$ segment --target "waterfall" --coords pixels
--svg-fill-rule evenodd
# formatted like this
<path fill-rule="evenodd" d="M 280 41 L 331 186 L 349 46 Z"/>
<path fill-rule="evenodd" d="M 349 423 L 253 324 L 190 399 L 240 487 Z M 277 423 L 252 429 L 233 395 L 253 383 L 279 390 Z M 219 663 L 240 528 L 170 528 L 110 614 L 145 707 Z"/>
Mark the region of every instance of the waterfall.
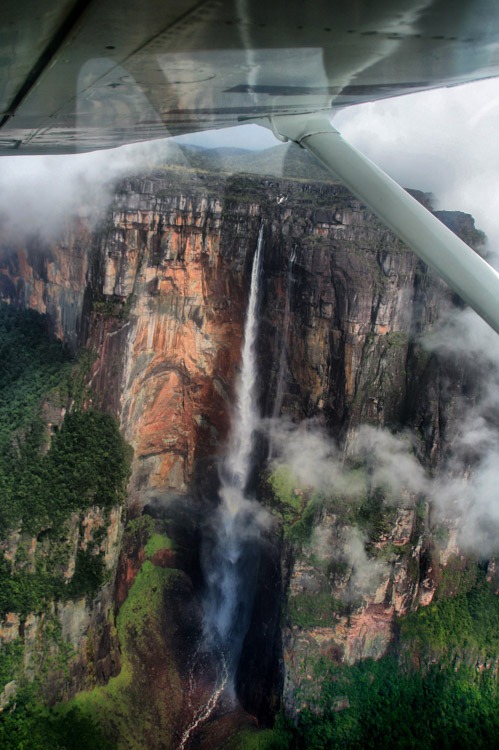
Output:
<path fill-rule="evenodd" d="M 205 535 L 202 552 L 202 564 L 206 582 L 206 591 L 203 603 L 204 611 L 204 648 L 215 656 L 218 662 L 216 683 L 208 700 L 194 715 L 182 735 L 178 750 L 183 750 L 198 727 L 210 717 L 223 697 L 234 699 L 234 679 L 243 643 L 249 624 L 258 571 L 260 531 L 266 519 L 266 513 L 258 503 L 247 495 L 247 485 L 251 470 L 255 433 L 259 419 L 256 387 L 257 381 L 256 344 L 258 329 L 259 283 L 263 241 L 263 224 L 260 229 L 256 251 L 253 259 L 249 300 L 246 314 L 240 374 L 236 390 L 236 401 L 228 443 L 228 449 L 219 469 L 220 481 L 219 497 L 220 502 Z M 195 655 L 191 670 L 191 682 L 196 664 L 202 665 L 202 657 Z"/>
<path fill-rule="evenodd" d="M 260 521 L 263 512 L 260 506 L 245 494 L 250 472 L 255 432 L 259 418 L 256 393 L 257 367 L 255 350 L 258 327 L 259 282 L 263 237 L 262 225 L 253 262 L 248 306 L 246 315 L 240 376 L 236 387 L 236 403 L 229 437 L 228 450 L 220 467 L 220 500 L 210 553 L 205 559 L 205 569 L 207 580 L 207 594 L 205 600 L 205 624 L 206 634 L 223 654 L 227 664 L 229 676 L 233 677 L 249 621 L 258 563 L 258 545 L 254 542 L 259 539 Z"/>
<path fill-rule="evenodd" d="M 246 316 L 240 378 L 236 393 L 236 409 L 232 424 L 228 452 L 223 463 L 222 482 L 238 488 L 244 492 L 250 469 L 254 434 L 258 422 L 259 416 L 256 406 L 256 394 L 257 368 L 255 350 L 258 328 L 259 279 L 261 251 L 263 243 L 263 224 L 258 237 L 257 249 L 253 260 L 249 300 Z"/>

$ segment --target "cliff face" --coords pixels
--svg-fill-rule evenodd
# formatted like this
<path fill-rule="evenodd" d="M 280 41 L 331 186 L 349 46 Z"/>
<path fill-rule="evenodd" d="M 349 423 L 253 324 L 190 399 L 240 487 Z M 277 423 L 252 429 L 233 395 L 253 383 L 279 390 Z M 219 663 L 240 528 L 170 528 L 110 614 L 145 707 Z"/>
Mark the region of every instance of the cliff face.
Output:
<path fill-rule="evenodd" d="M 185 493 L 191 483 L 197 460 L 216 453 L 226 431 L 235 368 L 238 363 L 245 303 L 240 274 L 229 264 L 220 251 L 222 206 L 218 197 L 203 192 L 194 195 L 172 194 L 167 180 L 129 183 L 113 208 L 111 226 L 101 239 L 99 262 L 94 278 L 99 293 L 122 301 L 130 307 L 128 320 L 123 324 L 125 338 L 118 345 L 123 365 L 119 411 L 126 438 L 133 445 L 135 453 L 132 493 L 139 503 L 144 488 Z M 109 382 L 105 363 L 104 370 L 95 369 L 94 384 L 99 392 L 106 392 Z M 256 219 L 244 228 L 253 239 L 258 225 Z"/>
<path fill-rule="evenodd" d="M 82 329 L 82 317 L 84 296 L 87 283 L 87 277 L 92 251 L 93 236 L 91 227 L 84 220 L 74 220 L 62 235 L 57 242 L 48 242 L 37 236 L 24 240 L 0 239 L 1 254 L 0 269 L 0 298 L 4 301 L 49 314 L 55 335 L 66 342 L 74 351 L 80 342 L 78 338 Z"/>
<path fill-rule="evenodd" d="M 78 225 L 58 244 L 11 248 L 0 260 L 1 299 L 49 313 L 56 333 L 73 347 L 82 342 L 95 354 L 89 380 L 95 403 L 119 418 L 124 436 L 134 449 L 128 513 L 135 516 L 154 498 L 185 505 L 202 496 L 226 439 L 241 348 L 250 268 L 260 226 L 264 222 L 264 254 L 259 339 L 260 405 L 263 416 L 298 421 L 311 419 L 337 441 L 352 441 L 361 424 L 414 429 L 420 435 L 419 458 L 434 469 L 443 458 L 457 406 L 447 386 L 449 372 L 420 353 L 413 337 L 432 324 L 448 291 L 342 186 L 267 179 L 200 177 L 196 183 L 184 172 L 166 172 L 151 177 L 125 180 L 116 193 L 105 224 L 94 230 Z M 306 663 L 321 656 L 344 662 L 383 655 L 392 637 L 394 617 L 432 600 L 436 568 L 450 558 L 453 539 L 436 551 L 429 528 L 428 506 L 417 493 L 404 492 L 394 501 L 376 508 L 380 522 L 353 538 L 351 516 L 330 505 L 314 511 L 308 534 L 328 541 L 324 552 L 295 540 L 277 527 L 262 559 L 257 604 L 244 648 L 238 684 L 244 708 L 266 721 L 278 707 L 284 674 L 284 702 L 291 714 L 297 710 L 297 695 L 310 678 Z M 82 640 L 95 632 L 99 607 L 110 610 L 109 590 L 92 604 L 72 602 L 57 610 L 64 638 L 83 653 Z M 121 558 L 115 592 L 121 606 L 147 556 L 138 536 Z M 357 546 L 378 571 L 355 597 L 349 594 L 358 569 L 345 551 Z M 195 550 L 179 563 L 185 592 L 199 584 L 199 564 Z M 296 522 L 303 517 L 313 490 L 305 484 L 291 487 Z M 107 529 L 108 567 L 114 570 L 121 527 L 117 516 Z M 452 365 L 453 388 L 472 398 L 464 371 Z M 107 632 L 108 649 L 99 647 L 107 666 L 103 679 L 115 673 L 112 639 Z M 459 215 L 457 223 L 472 241 L 481 241 L 470 217 Z M 180 666 L 174 678 L 176 706 L 189 679 Z M 3 624 L 4 639 L 16 640 L 17 615 L 13 612 Z M 260 477 L 261 494 L 276 513 L 275 500 Z M 262 477 L 266 476 L 267 437 L 259 452 Z M 86 530 L 100 523 L 97 512 L 83 520 Z M 194 525 L 207 506 L 195 501 Z M 289 601 L 281 630 L 281 608 L 289 589 Z M 172 623 L 160 626 L 156 638 L 176 627 Z M 310 612 L 310 596 L 322 604 Z M 196 530 L 189 544 L 200 543 Z M 279 505 L 276 514 L 287 527 Z"/>
<path fill-rule="evenodd" d="M 400 425 L 407 417 L 407 378 L 405 367 L 413 315 L 421 329 L 434 320 L 442 286 L 433 280 L 429 289 L 425 273 L 412 254 L 340 185 L 311 186 L 290 181 L 205 178 L 206 186 L 174 173 L 169 176 L 124 181 L 118 190 L 105 225 L 93 230 L 80 224 L 61 241 L 50 246 L 34 239 L 20 248 L 4 247 L 0 264 L 1 299 L 49 313 L 55 334 L 71 345 L 84 340 L 96 355 L 91 384 L 102 405 L 119 416 L 126 436 L 136 451 L 132 486 L 168 488 L 185 491 L 192 478 L 197 458 L 217 452 L 227 429 L 235 372 L 239 362 L 249 269 L 261 220 L 265 223 L 264 295 L 260 343 L 263 412 L 305 417 L 323 415 L 329 427 L 339 433 L 366 421 L 378 424 Z M 471 242 L 481 240 L 469 218 L 459 219 Z"/>

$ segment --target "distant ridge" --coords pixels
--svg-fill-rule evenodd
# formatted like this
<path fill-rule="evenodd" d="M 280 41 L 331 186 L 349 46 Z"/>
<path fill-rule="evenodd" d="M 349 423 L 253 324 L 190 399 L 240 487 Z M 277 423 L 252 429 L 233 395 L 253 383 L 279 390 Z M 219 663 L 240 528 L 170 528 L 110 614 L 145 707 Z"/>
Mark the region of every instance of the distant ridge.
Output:
<path fill-rule="evenodd" d="M 248 173 L 263 176 L 285 177 L 289 178 L 332 183 L 337 182 L 327 170 L 312 156 L 306 151 L 293 144 L 275 146 L 259 151 L 231 147 L 223 148 L 205 148 L 198 146 L 176 144 L 177 148 L 169 153 L 168 165 L 182 164 L 191 168 L 208 172 L 235 174 Z"/>

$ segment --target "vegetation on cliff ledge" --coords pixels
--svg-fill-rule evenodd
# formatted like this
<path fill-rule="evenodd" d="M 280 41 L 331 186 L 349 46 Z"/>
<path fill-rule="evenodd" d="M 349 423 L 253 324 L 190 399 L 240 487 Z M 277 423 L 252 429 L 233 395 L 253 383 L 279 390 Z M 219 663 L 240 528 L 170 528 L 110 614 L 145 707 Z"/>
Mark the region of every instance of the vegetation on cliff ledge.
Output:
<path fill-rule="evenodd" d="M 146 747 L 160 746 L 174 750 L 176 743 L 172 736 L 182 703 L 182 689 L 175 650 L 167 651 L 169 639 L 176 637 L 176 626 L 172 629 L 166 605 L 182 593 L 187 585 L 184 573 L 177 569 L 154 564 L 151 559 L 162 550 L 172 550 L 172 542 L 164 533 L 153 533 L 151 518 L 144 516 L 130 523 L 127 533 L 135 535 L 144 531 L 149 538 L 144 550 L 146 557 L 117 616 L 116 625 L 121 651 L 121 672 L 104 686 L 77 695 L 71 705 L 77 707 L 88 720 L 98 722 L 108 737 L 113 738 L 117 750 L 142 750 Z"/>
<path fill-rule="evenodd" d="M 428 749 L 489 750 L 496 748 L 499 735 L 499 701 L 498 678 L 499 652 L 499 599 L 477 561 L 460 557 L 449 559 L 445 567 L 435 572 L 440 584 L 433 602 L 399 619 L 395 624 L 395 640 L 389 653 L 378 660 L 366 659 L 350 665 L 329 657 L 308 656 L 297 678 L 293 697 L 294 717 L 280 715 L 273 730 L 247 730 L 227 744 L 227 750 L 326 750 L 332 748 L 386 750 Z M 323 493 L 321 497 L 299 484 L 288 468 L 281 465 L 267 478 L 268 503 L 281 521 L 285 538 L 308 575 L 314 570 L 314 590 L 291 590 L 285 615 L 288 626 L 303 632 L 303 638 L 312 638 L 311 629 L 330 626 L 345 614 L 345 601 L 335 600 L 328 585 L 333 568 L 327 558 L 322 562 L 314 557 L 314 535 L 318 518 L 331 511 L 339 518 L 339 526 L 354 523 L 365 536 L 366 559 L 376 560 L 377 551 L 372 541 L 387 537 L 394 524 L 393 507 L 385 501 L 385 493 L 379 488 L 362 493 L 352 502 Z M 306 534 L 300 533 L 308 513 L 312 513 Z M 394 549 L 398 555 L 408 546 L 404 545 Z"/>
<path fill-rule="evenodd" d="M 298 709 L 295 721 L 280 715 L 273 731 L 244 733 L 231 748 L 239 750 L 327 750 L 338 747 L 348 750 L 370 749 L 375 750 L 470 750 L 494 750 L 499 736 L 499 700 L 498 679 L 499 645 L 497 626 L 499 615 L 499 598 L 493 591 L 478 569 L 476 579 L 469 591 L 436 602 L 401 619 L 399 623 L 399 638 L 391 653 L 376 661 L 367 659 L 352 665 L 338 664 L 324 657 L 307 666 L 308 679 L 304 678 L 296 698 Z"/>
<path fill-rule="evenodd" d="M 63 575 L 72 553 L 65 524 L 74 512 L 79 513 L 94 505 L 107 510 L 123 501 L 128 473 L 128 458 L 126 446 L 113 419 L 107 415 L 94 411 L 68 413 L 60 429 L 54 436 L 47 454 L 41 451 L 41 427 L 34 425 L 16 451 L 9 445 L 0 456 L 0 484 L 3 500 L 0 516 L 2 523 L 2 537 L 16 523 L 31 537 L 37 536 L 40 553 L 29 565 L 25 548 L 21 544 L 17 550 L 14 565 L 4 557 L 0 558 L 0 571 L 4 572 L 0 589 L 0 613 L 17 612 L 24 616 L 31 611 L 39 611 L 43 603 L 55 598 L 69 598 L 93 593 L 103 582 L 104 568 L 102 560 L 97 551 L 79 549 L 76 558 L 76 569 L 69 584 Z"/>

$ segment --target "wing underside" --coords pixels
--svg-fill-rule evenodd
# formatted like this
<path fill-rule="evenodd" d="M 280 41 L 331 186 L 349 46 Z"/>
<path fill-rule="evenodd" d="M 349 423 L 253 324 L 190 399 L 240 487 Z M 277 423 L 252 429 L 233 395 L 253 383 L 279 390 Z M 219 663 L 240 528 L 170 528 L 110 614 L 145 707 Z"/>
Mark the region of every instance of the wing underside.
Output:
<path fill-rule="evenodd" d="M 330 112 L 352 104 L 490 77 L 499 73 L 499 6 L 490 0 L 469 0 L 457 3 L 446 0 L 386 0 L 373 3 L 359 0 L 315 0 L 309 4 L 296 0 L 209 0 L 205 2 L 150 0 L 145 4 L 132 0 L 79 0 L 54 3 L 50 0 L 7 1 L 2 8 L 0 63 L 2 67 L 0 153 L 48 153 L 85 151 L 205 129 L 224 127 L 264 117 L 322 111 Z"/>

